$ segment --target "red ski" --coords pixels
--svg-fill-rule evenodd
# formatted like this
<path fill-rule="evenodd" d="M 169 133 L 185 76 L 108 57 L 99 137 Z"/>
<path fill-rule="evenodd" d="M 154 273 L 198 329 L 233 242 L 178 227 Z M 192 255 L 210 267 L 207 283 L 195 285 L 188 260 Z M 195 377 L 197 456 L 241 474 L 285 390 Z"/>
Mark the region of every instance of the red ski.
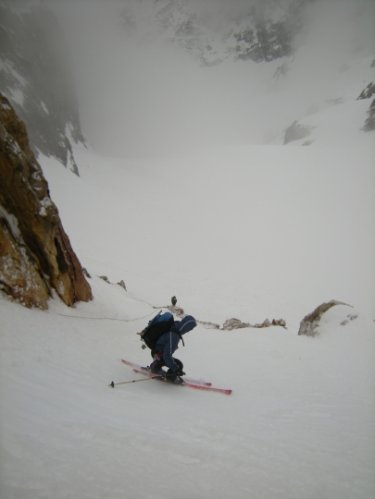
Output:
<path fill-rule="evenodd" d="M 194 389 L 213 392 L 220 393 L 227 395 L 229 395 L 232 393 L 232 389 L 221 388 L 212 386 L 213 385 L 207 383 L 203 384 L 201 382 L 195 381 L 188 379 L 184 379 L 182 385 L 174 385 L 177 386 L 185 386 Z M 123 363 L 131 367 L 132 367 L 133 371 L 146 376 L 149 378 L 158 380 L 159 381 L 166 381 L 162 378 L 156 377 L 151 372 L 144 368 L 132 362 L 128 361 L 124 359 L 120 359 Z"/>
<path fill-rule="evenodd" d="M 122 362 L 130 367 L 134 369 L 139 369 L 143 371 L 144 372 L 141 372 L 146 374 L 150 372 L 147 368 L 140 366 L 140 365 L 125 359 L 121 359 Z M 203 385 L 207 386 L 211 386 L 212 384 L 211 382 L 207 382 L 207 381 L 193 379 L 189 378 L 185 378 L 186 381 L 191 383 Z"/>

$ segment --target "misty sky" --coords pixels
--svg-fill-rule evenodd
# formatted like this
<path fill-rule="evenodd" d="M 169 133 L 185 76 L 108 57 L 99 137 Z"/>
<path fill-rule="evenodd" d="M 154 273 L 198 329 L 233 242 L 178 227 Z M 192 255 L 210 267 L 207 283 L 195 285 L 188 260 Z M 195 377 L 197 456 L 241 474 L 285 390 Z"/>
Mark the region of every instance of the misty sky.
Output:
<path fill-rule="evenodd" d="M 219 66 L 202 67 L 197 59 L 176 44 L 171 43 L 158 34 L 152 18 L 153 9 L 150 0 L 121 2 L 89 2 L 67 3 L 60 10 L 68 36 L 69 54 L 75 71 L 84 132 L 96 148 L 106 153 L 138 155 L 168 154 L 218 144 L 272 143 L 279 140 L 284 130 L 293 121 L 302 117 L 316 104 L 323 100 L 342 97 L 335 92 L 334 83 L 343 67 L 354 58 L 375 54 L 373 22 L 375 18 L 375 3 L 370 0 L 319 0 L 310 4 L 303 16 L 304 27 L 295 40 L 298 50 L 288 63 L 288 72 L 283 78 L 275 79 L 275 73 L 283 61 L 279 59 L 270 63 L 260 63 L 227 60 Z M 198 8 L 200 22 L 216 40 L 221 36 L 215 29 L 222 29 L 235 19 L 240 19 L 248 8 L 249 1 L 191 0 Z M 129 37 L 124 29 L 119 7 L 124 4 L 136 8 L 136 28 Z M 283 6 L 291 4 L 290 0 L 283 1 L 251 2 L 264 14 L 267 10 L 280 18 Z"/>

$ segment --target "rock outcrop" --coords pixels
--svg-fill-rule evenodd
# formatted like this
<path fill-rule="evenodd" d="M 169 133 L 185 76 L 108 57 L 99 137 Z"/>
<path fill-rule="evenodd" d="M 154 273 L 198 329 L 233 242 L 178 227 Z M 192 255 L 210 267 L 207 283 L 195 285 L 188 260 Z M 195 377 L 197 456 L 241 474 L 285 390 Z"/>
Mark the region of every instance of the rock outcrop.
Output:
<path fill-rule="evenodd" d="M 291 55 L 296 35 L 301 31 L 303 13 L 310 0 L 285 0 L 279 3 L 272 0 L 263 0 L 259 2 L 243 2 L 242 6 L 223 1 L 220 7 L 215 7 L 215 2 L 197 2 L 193 0 L 160 0 L 151 3 L 147 12 L 139 0 L 128 0 L 121 11 L 122 22 L 125 33 L 129 36 L 140 36 L 144 39 L 145 32 L 157 33 L 182 48 L 206 66 L 218 65 L 228 59 L 261 62 L 268 62 Z"/>
<path fill-rule="evenodd" d="M 295 121 L 286 129 L 284 139 L 284 145 L 285 145 L 291 142 L 300 140 L 306 138 L 310 135 L 310 134 L 313 128 L 302 125 L 296 121 Z"/>
<path fill-rule="evenodd" d="M 375 99 L 373 99 L 371 103 L 367 112 L 367 117 L 363 129 L 365 131 L 371 131 L 375 130 Z M 357 99 L 358 100 L 371 99 L 375 94 L 375 82 L 370 82 L 366 87 L 360 94 Z"/>
<path fill-rule="evenodd" d="M 375 95 L 375 83 L 371 81 L 361 93 L 358 97 L 357 100 L 369 99 L 370 98 L 374 95 Z"/>
<path fill-rule="evenodd" d="M 81 128 L 77 100 L 67 54 L 65 37 L 62 26 L 53 9 L 47 6 L 48 2 L 11 2 L 5 2 L 6 5 L 0 5 L 0 87 L 2 92 L 8 99 L 19 117 L 26 123 L 31 148 L 35 154 L 42 153 L 46 156 L 53 156 L 74 173 L 80 175 L 74 152 L 74 144 L 86 144 Z"/>
<path fill-rule="evenodd" d="M 245 328 L 264 328 L 272 326 L 280 326 L 287 329 L 285 319 L 274 319 L 271 321 L 268 319 L 266 319 L 261 323 L 252 324 L 247 322 L 244 322 L 236 318 L 226 319 L 221 329 L 224 330 L 231 330 Z"/>
<path fill-rule="evenodd" d="M 367 117 L 363 128 L 365 132 L 366 131 L 371 131 L 375 130 L 375 99 L 374 99 L 371 104 L 369 108 L 367 113 Z"/>
<path fill-rule="evenodd" d="M 318 306 L 313 312 L 305 316 L 301 322 L 299 330 L 298 335 L 305 335 L 314 337 L 319 334 L 319 327 L 321 318 L 325 312 L 334 306 L 338 305 L 351 306 L 343 302 L 335 300 L 331 300 Z"/>
<path fill-rule="evenodd" d="M 70 306 L 79 301 L 89 301 L 92 297 L 91 288 L 84 276 L 81 265 L 70 244 L 69 239 L 62 226 L 57 209 L 50 197 L 47 183 L 30 147 L 25 125 L 16 115 L 8 100 L 0 93 L 0 289 L 26 306 L 31 307 L 47 308 L 48 299 L 54 290 L 66 305 Z"/>

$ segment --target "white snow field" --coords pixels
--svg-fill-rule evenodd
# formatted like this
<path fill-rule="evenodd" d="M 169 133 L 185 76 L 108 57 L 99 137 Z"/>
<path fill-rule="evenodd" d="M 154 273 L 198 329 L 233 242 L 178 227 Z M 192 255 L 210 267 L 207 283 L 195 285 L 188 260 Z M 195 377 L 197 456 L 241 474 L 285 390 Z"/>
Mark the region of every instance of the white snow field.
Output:
<path fill-rule="evenodd" d="M 374 306 L 374 172 L 369 149 L 363 145 L 347 148 L 260 146 L 224 149 L 182 160 L 141 161 L 104 158 L 82 152 L 80 180 L 49 158 L 41 160 L 66 229 L 81 260 L 90 272 L 95 301 L 69 309 L 53 298 L 47 312 L 27 309 L 1 298 L 1 497 L 5 499 L 38 498 L 281 498 L 372 498 L 375 491 Z M 108 387 L 109 382 L 142 378 L 120 363 L 121 356 L 145 365 L 150 359 L 136 334 L 157 311 L 151 307 L 166 305 L 174 293 L 185 311 L 198 319 L 221 323 L 232 316 L 251 323 L 283 317 L 289 327 L 247 328 L 236 331 L 217 331 L 199 326 L 185 337 L 186 345 L 177 352 L 190 376 L 205 379 L 234 390 L 230 397 L 152 381 Z M 324 315 L 318 338 L 297 336 L 300 319 L 322 302 L 334 298 L 355 307 L 336 306 Z M 124 278 L 128 291 L 99 279 L 104 273 L 114 284 Z"/>
<path fill-rule="evenodd" d="M 313 46 L 308 38 L 292 60 L 284 79 L 273 78 L 279 64 L 232 63 L 202 70 L 174 54 L 158 60 L 159 46 L 151 51 L 152 42 L 135 48 L 119 32 L 107 33 L 107 1 L 96 4 L 106 16 L 75 17 L 76 28 L 84 46 L 81 53 L 75 39 L 71 38 L 78 77 L 80 110 L 89 148 L 75 150 L 80 173 L 79 179 L 52 158 L 39 158 L 66 231 L 83 266 L 90 272 L 94 301 L 67 308 L 54 296 L 47 311 L 28 310 L 0 295 L 0 499 L 373 499 L 375 495 L 375 133 L 361 131 L 371 100 L 355 100 L 368 83 L 375 80 L 373 45 L 359 42 L 363 32 L 333 15 L 336 39 L 326 16 L 334 2 L 330 2 L 309 36 L 321 42 Z M 216 386 L 234 389 L 231 396 L 189 389 L 152 380 L 109 387 L 109 383 L 143 378 L 119 361 L 122 357 L 146 366 L 151 360 L 136 334 L 176 294 L 179 306 L 199 320 L 221 324 L 232 317 L 253 324 L 282 317 L 288 326 L 220 331 L 201 325 L 185 336 L 185 345 L 176 352 L 190 377 L 211 381 Z M 333 299 L 349 304 L 333 307 L 323 316 L 317 337 L 297 336 L 301 320 L 323 302 Z M 283 146 L 284 130 L 295 120 L 310 129 L 310 136 Z M 128 291 L 115 284 L 124 279 Z M 113 285 L 98 278 L 105 274 Z"/>

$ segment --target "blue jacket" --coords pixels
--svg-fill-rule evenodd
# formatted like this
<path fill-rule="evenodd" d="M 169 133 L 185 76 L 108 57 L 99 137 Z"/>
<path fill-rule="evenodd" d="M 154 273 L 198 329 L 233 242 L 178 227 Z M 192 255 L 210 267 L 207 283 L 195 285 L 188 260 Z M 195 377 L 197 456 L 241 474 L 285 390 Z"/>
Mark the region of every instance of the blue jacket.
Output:
<path fill-rule="evenodd" d="M 167 332 L 160 336 L 156 343 L 154 350 L 157 353 L 161 354 L 164 362 L 167 367 L 173 371 L 176 371 L 178 367 L 173 358 L 173 353 L 177 350 L 178 346 L 181 336 L 195 328 L 197 323 L 193 316 L 187 315 L 180 321 L 176 321 L 172 327 L 171 330 Z"/>

